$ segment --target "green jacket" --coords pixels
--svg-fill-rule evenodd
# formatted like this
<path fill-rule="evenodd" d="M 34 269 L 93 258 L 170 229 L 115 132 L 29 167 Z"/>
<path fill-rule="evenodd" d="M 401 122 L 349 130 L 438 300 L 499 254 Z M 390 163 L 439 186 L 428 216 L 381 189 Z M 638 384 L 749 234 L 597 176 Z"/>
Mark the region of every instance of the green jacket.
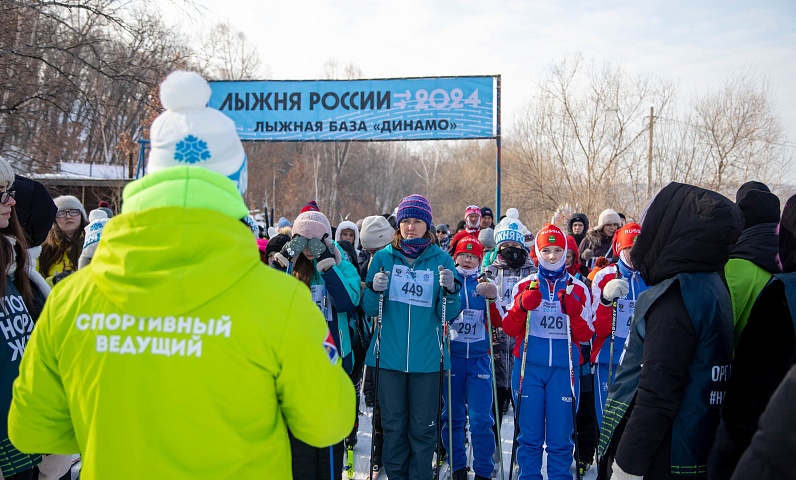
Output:
<path fill-rule="evenodd" d="M 288 428 L 299 439 L 318 448 L 337 443 L 350 433 L 355 417 L 353 384 L 341 367 L 327 325 L 304 284 L 261 263 L 252 234 L 240 220 L 248 212 L 231 180 L 198 167 L 172 167 L 131 183 L 125 188 L 123 213 L 108 221 L 91 264 L 56 285 L 35 328 L 21 365 L 8 420 L 11 441 L 23 452 L 83 453 L 82 478 L 124 480 L 144 477 L 169 479 L 292 478 Z"/>
<path fill-rule="evenodd" d="M 759 294 L 771 278 L 772 274 L 749 260 L 736 258 L 731 258 L 725 266 L 724 271 L 726 281 L 732 302 L 735 332 L 734 337 L 734 345 L 736 347 L 741 334 L 746 325 L 752 308 Z"/>

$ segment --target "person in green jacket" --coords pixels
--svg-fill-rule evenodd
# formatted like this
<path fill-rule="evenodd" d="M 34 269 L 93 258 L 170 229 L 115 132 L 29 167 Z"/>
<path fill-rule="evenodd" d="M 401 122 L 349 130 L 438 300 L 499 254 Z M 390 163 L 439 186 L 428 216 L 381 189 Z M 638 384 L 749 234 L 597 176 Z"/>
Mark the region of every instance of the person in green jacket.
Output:
<path fill-rule="evenodd" d="M 780 202 L 778 197 L 770 191 L 766 185 L 760 182 L 751 181 L 743 184 L 736 193 L 736 204 L 742 211 L 744 218 L 744 230 L 730 253 L 730 258 L 724 268 L 724 277 L 732 300 L 735 332 L 734 339 L 734 348 L 738 343 L 742 332 L 745 327 L 753 305 L 764 287 L 773 275 L 781 272 L 781 267 L 778 262 L 778 239 L 777 228 L 780 217 Z"/>
<path fill-rule="evenodd" d="M 309 287 L 316 305 L 325 317 L 344 368 L 349 375 L 353 368 L 353 358 L 349 328 L 348 315 L 356 312 L 360 299 L 360 278 L 356 268 L 347 261 L 343 261 L 339 246 L 332 241 L 330 224 L 324 214 L 316 210 L 309 210 L 300 214 L 293 224 L 293 237 L 274 258 L 287 268 L 287 272 Z M 344 450 L 343 442 L 321 448 L 313 447 L 291 435 L 291 446 L 294 478 L 333 479 L 341 472 Z M 357 400 L 354 392 L 353 399 Z"/>
<path fill-rule="evenodd" d="M 376 367 L 376 337 L 380 338 L 377 399 L 380 406 L 384 441 L 382 462 L 390 480 L 427 480 L 432 478 L 432 461 L 437 439 L 440 387 L 440 355 L 444 355 L 444 370 L 451 368 L 444 346 L 442 304 L 446 305 L 444 322 L 455 319 L 462 310 L 458 292 L 461 288 L 461 281 L 451 257 L 434 244 L 429 228 L 432 223 L 432 210 L 427 200 L 422 195 L 411 195 L 401 200 L 396 217 L 399 227 L 391 243 L 374 255 L 367 273 L 363 305 L 366 315 L 376 317 L 379 313 L 379 297 L 383 294 L 381 332 L 375 333 L 366 360 L 366 366 Z"/>
<path fill-rule="evenodd" d="M 288 428 L 295 437 L 318 448 L 339 442 L 350 432 L 354 419 L 354 392 L 327 326 L 306 285 L 261 263 L 253 236 L 242 220 L 248 213 L 240 193 L 246 188 L 246 157 L 232 121 L 218 111 L 205 107 L 211 92 L 208 84 L 197 73 L 173 72 L 161 86 L 160 97 L 166 110 L 152 124 L 148 174 L 124 189 L 122 212 L 107 223 L 91 263 L 58 284 L 51 294 L 28 343 L 14 388 L 8 428 L 12 443 L 22 452 L 82 453 L 83 479 L 157 479 L 292 478 Z"/>

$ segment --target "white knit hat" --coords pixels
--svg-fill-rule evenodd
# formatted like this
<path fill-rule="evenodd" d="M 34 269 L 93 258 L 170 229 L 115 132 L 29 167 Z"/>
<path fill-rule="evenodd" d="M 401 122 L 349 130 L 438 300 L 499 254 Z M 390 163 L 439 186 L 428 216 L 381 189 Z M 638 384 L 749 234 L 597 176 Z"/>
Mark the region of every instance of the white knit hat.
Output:
<path fill-rule="evenodd" d="M 501 220 L 495 229 L 494 237 L 496 246 L 500 247 L 500 244 L 509 241 L 516 242 L 522 245 L 525 245 L 525 234 L 524 236 L 525 227 L 519 219 L 519 214 L 517 208 L 509 208 L 506 213 L 506 217 Z"/>
<path fill-rule="evenodd" d="M 622 222 L 617 212 L 611 209 L 607 209 L 600 213 L 599 218 L 598 224 L 595 228 L 595 230 L 601 230 L 605 225 L 612 224 L 618 224 Z"/>
<path fill-rule="evenodd" d="M 61 196 L 54 199 L 54 202 L 58 210 L 70 210 L 75 209 L 80 210 L 82 216 L 84 220 L 88 221 L 87 215 L 85 210 L 82 204 L 76 197 L 69 195 Z"/>
<path fill-rule="evenodd" d="M 10 164 L 0 155 L 0 182 L 7 181 L 9 188 L 13 184 L 15 177 L 14 171 Z"/>
<path fill-rule="evenodd" d="M 174 71 L 164 80 L 160 87 L 160 97 L 162 105 L 166 110 L 155 119 L 150 130 L 151 147 L 148 164 L 149 172 L 155 172 L 170 167 L 184 165 L 192 165 L 204 167 L 227 177 L 235 183 L 241 194 L 245 193 L 247 185 L 247 159 L 233 121 L 218 110 L 206 107 L 211 95 L 211 89 L 205 79 L 195 72 Z"/>
<path fill-rule="evenodd" d="M 363 220 L 362 227 L 360 234 L 360 241 L 364 249 L 376 249 L 381 248 L 390 243 L 394 235 L 395 230 L 383 216 L 378 215 L 376 216 L 368 216 Z"/>

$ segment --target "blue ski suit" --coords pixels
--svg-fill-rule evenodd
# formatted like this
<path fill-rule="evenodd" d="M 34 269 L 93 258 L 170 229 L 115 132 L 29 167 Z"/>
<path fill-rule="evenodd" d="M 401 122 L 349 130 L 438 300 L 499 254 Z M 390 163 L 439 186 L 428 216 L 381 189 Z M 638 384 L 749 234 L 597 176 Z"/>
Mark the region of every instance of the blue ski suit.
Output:
<path fill-rule="evenodd" d="M 609 381 L 609 362 L 611 367 L 610 378 L 612 384 L 615 378 L 617 369 L 622 359 L 622 354 L 628 334 L 636 301 L 639 295 L 648 288 L 638 271 L 632 269 L 620 259 L 616 264 L 604 268 L 596 274 L 592 284 L 592 309 L 594 313 L 593 325 L 596 333 L 591 356 L 591 362 L 595 367 L 594 375 L 595 409 L 598 426 L 601 427 L 604 407 L 608 395 Z M 629 283 L 629 294 L 617 301 L 617 319 L 613 342 L 613 360 L 610 359 L 613 322 L 613 304 L 606 305 L 601 302 L 602 291 L 606 284 L 613 278 L 623 278 Z"/>
<path fill-rule="evenodd" d="M 522 399 L 515 417 L 519 427 L 516 456 L 519 467 L 519 480 L 542 480 L 542 449 L 546 444 L 548 480 L 572 480 L 571 466 L 573 456 L 573 417 L 572 402 L 577 400 L 579 382 L 574 382 L 576 399 L 572 398 L 571 384 L 573 372 L 570 372 L 567 354 L 571 355 L 574 370 L 579 365 L 580 353 L 577 344 L 589 340 L 593 334 L 591 327 L 591 302 L 587 287 L 577 279 L 572 279 L 572 292 L 564 296 L 569 318 L 572 349 L 569 351 L 566 335 L 566 320 L 559 301 L 559 292 L 566 289 L 570 277 L 567 272 L 553 282 L 549 282 L 537 272 L 519 281 L 513 290 L 513 300 L 503 321 L 503 327 L 506 333 L 517 338 L 512 386 L 516 405 L 520 403 L 517 397 L 520 387 Z M 533 281 L 538 281 L 538 287 L 542 295 L 542 303 L 531 312 L 524 311 L 522 297 Z M 522 371 L 521 351 L 526 340 L 528 344 L 524 376 L 521 381 Z M 531 313 L 531 330 L 526 334 L 526 320 Z"/>
<path fill-rule="evenodd" d="M 442 439 L 449 457 L 452 461 L 452 472 L 467 467 L 467 452 L 464 451 L 466 418 L 469 412 L 471 438 L 473 450 L 473 469 L 477 475 L 489 478 L 494 468 L 493 454 L 496 446 L 493 432 L 494 416 L 492 410 L 493 397 L 492 384 L 492 371 L 489 344 L 492 340 L 492 335 L 487 329 L 486 309 L 488 304 L 485 299 L 477 294 L 476 287 L 478 283 L 477 275 L 465 276 L 459 294 L 463 312 L 452 322 L 451 361 L 451 394 L 454 401 L 450 402 L 447 396 L 447 388 L 443 388 Z M 497 305 L 493 302 L 489 305 L 492 327 L 499 327 L 502 322 Z M 448 408 L 451 408 L 453 427 L 453 450 L 449 444 L 448 425 Z M 457 268 L 460 274 L 465 274 L 461 269 Z"/>

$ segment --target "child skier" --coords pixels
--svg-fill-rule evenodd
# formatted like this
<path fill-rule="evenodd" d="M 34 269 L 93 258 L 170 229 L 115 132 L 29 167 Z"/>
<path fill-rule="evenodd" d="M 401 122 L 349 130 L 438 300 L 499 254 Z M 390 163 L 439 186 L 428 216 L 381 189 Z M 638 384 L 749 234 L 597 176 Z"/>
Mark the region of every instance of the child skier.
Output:
<path fill-rule="evenodd" d="M 535 247 L 539 264 L 539 271 L 521 280 L 513 289 L 513 301 L 503 322 L 506 333 L 518 339 L 513 356 L 525 361 L 524 369 L 521 361 L 515 362 L 512 387 L 515 393 L 516 417 L 518 428 L 516 455 L 519 468 L 519 480 L 530 479 L 541 480 L 542 450 L 546 444 L 548 480 L 572 480 L 573 421 L 572 390 L 577 397 L 578 382 L 572 384 L 579 357 L 578 344 L 589 340 L 593 333 L 590 323 L 591 313 L 589 292 L 583 283 L 569 275 L 565 267 L 566 236 L 556 225 L 547 224 L 536 235 Z"/>
<path fill-rule="evenodd" d="M 524 244 L 524 233 L 525 227 L 519 219 L 519 214 L 516 208 L 508 208 L 507 217 L 500 221 L 495 230 L 495 239 L 497 255 L 493 262 L 484 269 L 487 276 L 496 282 L 501 302 L 497 305 L 503 318 L 506 314 L 506 307 L 512 303 L 512 292 L 514 287 L 520 280 L 537 271 L 533 262 L 529 257 L 528 252 Z M 514 345 L 514 338 L 506 335 L 502 328 L 497 328 L 493 324 L 494 358 L 497 393 L 499 408 L 499 416 L 496 427 L 502 424 L 502 416 L 506 412 L 511 401 L 511 376 L 514 364 L 512 352 Z"/>
<path fill-rule="evenodd" d="M 488 304 L 492 327 L 501 325 L 500 313 L 494 301 L 498 298 L 498 287 L 489 280 L 479 282 L 480 261 L 483 254 L 483 246 L 476 238 L 468 237 L 458 242 L 454 255 L 457 271 L 463 276 L 463 286 L 459 293 L 463 312 L 452 322 L 451 365 L 452 399 L 446 396 L 442 415 L 443 427 L 442 438 L 450 461 L 453 480 L 467 480 L 467 455 L 465 451 L 465 423 L 469 412 L 469 424 L 474 455 L 473 464 L 476 480 L 489 480 L 494 468 L 493 455 L 495 449 L 495 443 L 492 431 L 494 420 L 493 410 L 492 369 L 489 344 L 492 340 L 491 332 L 487 331 L 486 309 Z M 452 411 L 453 447 L 448 444 L 448 407 Z"/>
<path fill-rule="evenodd" d="M 595 406 L 597 422 L 601 427 L 603 411 L 609 388 L 615 378 L 616 372 L 629 331 L 636 300 L 647 287 L 639 272 L 633 266 L 630 255 L 637 237 L 641 232 L 641 226 L 636 223 L 628 223 L 616 232 L 615 247 L 619 257 L 618 262 L 604 268 L 597 273 L 592 284 L 592 291 L 594 318 L 593 324 L 596 334 L 592 350 L 591 361 L 596 366 L 594 379 L 595 397 Z"/>

